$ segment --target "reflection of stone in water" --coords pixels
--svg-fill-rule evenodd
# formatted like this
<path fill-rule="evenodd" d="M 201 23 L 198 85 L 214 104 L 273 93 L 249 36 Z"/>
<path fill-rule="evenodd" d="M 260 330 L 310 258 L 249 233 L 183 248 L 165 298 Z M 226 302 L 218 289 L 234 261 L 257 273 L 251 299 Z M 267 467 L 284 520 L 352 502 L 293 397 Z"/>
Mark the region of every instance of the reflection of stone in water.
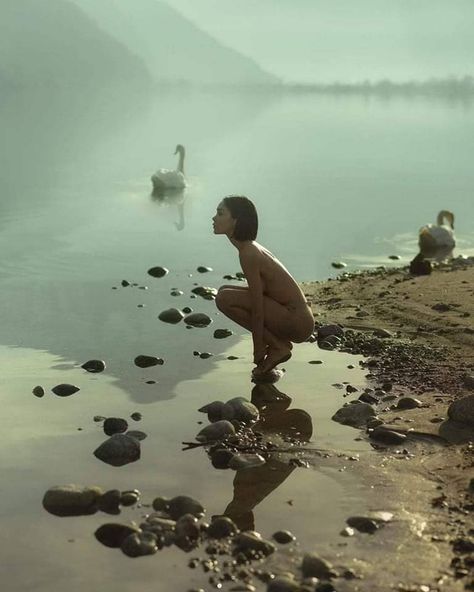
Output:
<path fill-rule="evenodd" d="M 270 456 L 265 465 L 258 467 L 237 471 L 233 483 L 233 498 L 223 514 L 232 518 L 241 530 L 255 530 L 253 509 L 274 490 L 285 481 L 290 474 L 295 470 L 295 465 L 282 460 L 275 456 Z M 257 384 L 252 390 L 251 401 L 260 410 L 260 419 L 254 427 L 256 431 L 268 434 L 274 434 L 284 438 L 288 437 L 302 441 L 308 441 L 313 432 L 311 416 L 305 411 L 298 409 L 288 409 L 292 399 L 286 394 L 281 392 L 273 384 Z"/>

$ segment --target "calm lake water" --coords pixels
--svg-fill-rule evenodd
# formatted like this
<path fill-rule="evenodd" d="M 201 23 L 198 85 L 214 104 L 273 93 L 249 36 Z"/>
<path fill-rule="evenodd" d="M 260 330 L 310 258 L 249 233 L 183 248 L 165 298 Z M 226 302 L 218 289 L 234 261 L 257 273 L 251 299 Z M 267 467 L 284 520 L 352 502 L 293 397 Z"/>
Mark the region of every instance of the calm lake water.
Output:
<path fill-rule="evenodd" d="M 463 104 L 437 101 L 301 95 L 273 96 L 172 90 L 146 96 L 106 93 L 100 96 L 7 95 L 0 104 L 0 240 L 1 394 L 6 420 L 2 461 L 2 523 L 19 533 L 13 546 L 5 534 L 0 535 L 10 590 L 83 590 L 85 586 L 131 590 L 140 582 L 151 582 L 164 565 L 154 557 L 135 565 L 97 544 L 90 535 L 107 516 L 57 520 L 40 509 L 42 495 L 49 486 L 72 482 L 124 489 L 139 487 L 149 502 L 156 495 L 194 494 L 208 506 L 210 515 L 223 512 L 233 495 L 233 473 L 214 471 L 202 450 L 180 453 L 181 441 L 192 440 L 203 417 L 195 410 L 204 403 L 237 395 L 251 396 L 249 338 L 217 314 L 212 302 L 189 298 L 194 282 L 218 287 L 224 274 L 238 271 L 236 252 L 224 238 L 212 235 L 211 219 L 218 201 L 228 193 L 246 194 L 256 202 L 260 217 L 260 241 L 279 257 L 299 280 L 323 279 L 334 274 L 329 262 L 344 259 L 350 269 L 391 263 L 387 255 L 398 254 L 406 264 L 416 252 L 417 229 L 425 223 L 433 222 L 440 208 L 455 212 L 459 252 L 473 255 L 474 109 Z M 278 528 L 293 528 L 303 545 L 312 545 L 316 534 L 307 526 L 309 513 L 318 522 L 317 537 L 321 542 L 336 538 L 351 507 L 364 511 L 364 488 L 355 475 L 324 465 L 320 471 L 296 471 L 254 510 L 255 527 L 268 536 Z M 299 346 L 278 388 L 292 397 L 292 407 L 307 411 L 313 420 L 312 447 L 367 453 L 367 445 L 353 440 L 358 433 L 329 421 L 344 399 L 330 384 L 346 380 L 361 387 L 365 379 L 355 357 L 320 351 L 313 344 Z M 132 427 L 148 432 L 141 461 L 122 469 L 105 466 L 91 455 L 104 437 L 93 415 L 128 417 L 139 410 L 145 419 Z M 183 197 L 161 201 L 150 198 L 150 175 L 160 167 L 175 168 L 174 147 L 179 142 L 187 147 L 185 166 L 190 185 Z M 214 316 L 210 330 L 190 330 L 161 323 L 156 315 L 169 306 L 189 306 Z M 69 399 L 32 397 L 31 388 L 40 383 L 48 390 L 59 382 L 74 382 L 82 391 Z M 143 371 L 132 364 L 138 353 L 164 357 L 165 366 Z M 102 375 L 88 375 L 77 366 L 91 358 L 105 359 L 108 368 Z M 189 580 L 188 571 L 167 573 L 166 590 L 181 589 Z M 229 340 L 213 341 L 212 330 L 230 326 L 236 333 Z M 168 267 L 171 273 L 159 281 L 145 273 L 156 264 Z M 168 567 L 188 561 L 170 553 L 165 562 Z M 206 361 L 192 356 L 193 349 L 216 354 Z M 195 272 L 198 265 L 209 265 L 215 270 L 204 276 Z M 307 364 L 313 358 L 325 361 L 321 367 Z M 119 283 L 124 279 L 139 285 L 123 288 Z M 184 291 L 181 297 L 170 296 L 173 287 Z M 240 357 L 232 363 L 225 358 L 231 353 Z"/>

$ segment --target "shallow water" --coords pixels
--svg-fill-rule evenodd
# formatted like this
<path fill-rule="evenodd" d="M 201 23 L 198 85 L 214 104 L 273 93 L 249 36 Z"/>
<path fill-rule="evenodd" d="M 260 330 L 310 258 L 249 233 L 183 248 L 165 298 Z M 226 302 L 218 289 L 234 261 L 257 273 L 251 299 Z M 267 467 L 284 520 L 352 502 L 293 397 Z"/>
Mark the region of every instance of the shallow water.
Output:
<path fill-rule="evenodd" d="M 307 96 L 238 95 L 171 91 L 152 96 L 6 96 L 0 106 L 1 139 L 0 304 L 2 373 L 0 390 L 6 418 L 3 430 L 1 544 L 9 590 L 82 590 L 87 586 L 128 590 L 159 577 L 164 589 L 180 589 L 191 581 L 190 570 L 169 569 L 186 563 L 187 557 L 176 551 L 134 563 L 95 542 L 91 534 L 108 516 L 60 519 L 45 514 L 40 503 L 44 491 L 52 485 L 72 482 L 141 490 L 145 502 L 158 495 L 194 494 L 208 508 L 208 516 L 223 512 L 233 497 L 233 472 L 213 470 L 203 450 L 181 451 L 181 442 L 193 439 L 205 417 L 195 411 L 210 400 L 251 395 L 249 338 L 219 315 L 212 302 L 189 298 L 194 282 L 218 287 L 224 274 L 238 270 L 236 254 L 223 238 L 212 236 L 210 219 L 220 198 L 227 193 L 245 193 L 256 199 L 261 219 L 261 241 L 278 255 L 299 280 L 322 279 L 333 273 L 329 262 L 343 258 L 351 266 L 391 265 L 387 255 L 399 254 L 406 263 L 416 251 L 416 230 L 443 208 L 454 210 L 460 250 L 473 254 L 472 226 L 474 203 L 470 196 L 474 179 L 470 156 L 474 147 L 473 112 L 467 105 L 401 99 L 386 101 Z M 267 536 L 279 528 L 292 528 L 303 548 L 335 544 L 347 514 L 365 511 L 366 485 L 358 481 L 355 462 L 340 472 L 341 464 L 325 458 L 312 469 L 296 469 L 275 479 L 257 477 L 270 488 L 266 497 L 252 510 L 255 527 Z M 356 357 L 318 350 L 314 344 L 297 346 L 284 378 L 275 386 L 292 398 L 291 407 L 304 410 L 312 419 L 311 446 L 322 450 L 370 454 L 367 444 L 355 441 L 358 432 L 329 421 L 332 414 L 345 400 L 332 383 L 346 381 L 362 387 L 365 380 Z M 122 468 L 108 467 L 91 455 L 104 436 L 93 415 L 129 417 L 134 410 L 143 413 L 143 420 L 131 427 L 147 432 L 140 461 Z M 173 149 L 177 141 L 189 148 L 185 167 L 191 185 L 184 196 L 162 201 L 150 198 L 149 176 L 157 167 L 174 167 Z M 157 318 L 161 309 L 188 306 L 211 315 L 215 322 L 207 330 L 164 325 Z M 138 353 L 163 356 L 166 365 L 141 371 L 132 362 Z M 48 389 L 61 382 L 75 382 L 82 390 L 66 400 L 55 397 Z M 91 358 L 105 359 L 108 368 L 102 375 L 89 375 L 77 366 Z M 146 270 L 155 265 L 167 266 L 171 273 L 160 281 L 147 275 Z M 226 340 L 212 340 L 212 330 L 231 326 L 236 334 Z M 43 384 L 48 395 L 37 400 L 30 391 L 37 384 Z M 195 272 L 197 265 L 211 265 L 215 270 L 203 276 Z M 193 349 L 216 354 L 206 361 L 193 356 Z M 124 516 L 138 517 L 143 509 L 126 511 Z M 172 287 L 183 290 L 183 296 L 170 297 Z M 139 286 L 120 287 L 123 278 Z M 323 359 L 323 365 L 307 364 L 312 359 Z M 13 545 L 6 530 L 16 532 Z"/>

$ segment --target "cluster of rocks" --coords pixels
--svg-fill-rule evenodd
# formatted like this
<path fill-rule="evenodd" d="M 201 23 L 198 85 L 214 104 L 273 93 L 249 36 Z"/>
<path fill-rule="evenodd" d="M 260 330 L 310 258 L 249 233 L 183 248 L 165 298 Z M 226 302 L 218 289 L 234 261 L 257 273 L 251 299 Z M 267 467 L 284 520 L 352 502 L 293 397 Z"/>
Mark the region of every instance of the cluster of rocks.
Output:
<path fill-rule="evenodd" d="M 179 495 L 173 498 L 156 497 L 151 504 L 153 511 L 143 516 L 140 523 L 107 522 L 95 530 L 95 538 L 106 547 L 120 549 L 125 556 L 135 558 L 153 555 L 168 547 L 175 546 L 186 552 L 203 549 L 204 557 L 191 557 L 187 565 L 193 569 L 202 569 L 213 587 L 221 588 L 224 583 L 241 582 L 245 590 L 255 590 L 256 579 L 265 583 L 267 592 L 330 592 L 336 589 L 332 582 L 338 578 L 350 579 L 357 577 L 352 570 L 343 568 L 336 570 L 332 564 L 315 553 L 302 554 L 294 563 L 292 571 L 265 568 L 265 560 L 279 551 L 277 545 L 287 545 L 295 542 L 295 536 L 289 531 L 277 531 L 272 536 L 272 540 L 266 539 L 256 531 L 241 531 L 233 520 L 225 515 L 214 516 L 210 523 L 204 521 L 205 509 L 199 501 L 184 495 Z M 61 517 L 93 514 L 100 511 L 110 514 L 119 514 L 122 506 L 136 506 L 140 501 L 140 492 L 136 490 L 125 491 L 113 490 L 104 491 L 99 487 L 82 487 L 75 485 L 51 487 L 43 496 L 43 506 L 48 512 Z M 370 530 L 363 518 L 357 524 L 364 524 L 365 532 Z"/>

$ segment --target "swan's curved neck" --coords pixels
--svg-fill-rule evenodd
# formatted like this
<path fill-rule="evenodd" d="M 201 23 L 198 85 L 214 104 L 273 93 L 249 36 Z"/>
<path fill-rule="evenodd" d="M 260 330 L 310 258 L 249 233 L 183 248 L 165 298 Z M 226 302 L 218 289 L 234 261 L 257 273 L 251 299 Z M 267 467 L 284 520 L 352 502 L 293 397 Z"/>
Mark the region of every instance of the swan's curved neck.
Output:
<path fill-rule="evenodd" d="M 452 229 L 454 226 L 454 215 L 449 211 L 444 210 L 439 212 L 437 219 L 437 225 L 439 226 L 443 225 L 445 218 Z"/>
<path fill-rule="evenodd" d="M 178 171 L 184 174 L 184 159 L 185 153 L 183 149 L 182 148 L 179 152 L 179 163 L 178 161 L 177 171 Z"/>

